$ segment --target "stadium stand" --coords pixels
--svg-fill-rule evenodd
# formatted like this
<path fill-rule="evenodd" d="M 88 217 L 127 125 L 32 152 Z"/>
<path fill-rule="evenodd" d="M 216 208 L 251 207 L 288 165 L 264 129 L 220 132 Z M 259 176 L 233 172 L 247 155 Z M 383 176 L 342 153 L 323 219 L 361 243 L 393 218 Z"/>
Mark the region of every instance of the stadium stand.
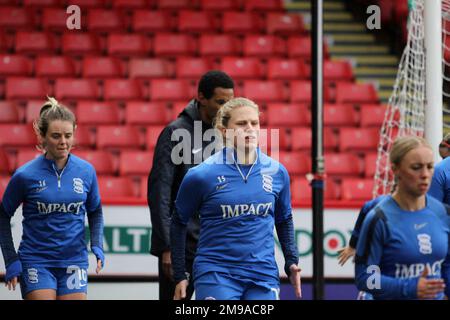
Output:
<path fill-rule="evenodd" d="M 311 38 L 302 15 L 285 12 L 279 0 L 223 0 L 219 1 L 163 0 L 42 0 L 0 2 L 0 147 L 0 188 L 17 167 L 39 154 L 34 149 L 36 138 L 31 125 L 47 95 L 53 95 L 74 110 L 78 121 L 74 153 L 92 162 L 97 169 L 102 196 L 106 199 L 144 199 L 146 195 L 146 182 L 156 141 L 163 127 L 178 115 L 196 93 L 196 80 L 209 69 L 222 69 L 236 79 L 236 94 L 255 100 L 261 107 L 261 122 L 265 128 L 279 130 L 279 141 L 262 141 L 261 146 L 270 150 L 273 145 L 280 149 L 276 154 L 292 176 L 292 198 L 296 205 L 310 202 L 310 188 L 304 174 L 311 172 L 310 154 L 311 148 Z M 379 128 L 383 121 L 385 108 L 380 104 L 375 85 L 357 82 L 355 68 L 349 60 L 331 58 L 329 48 L 334 44 L 324 41 L 324 140 L 327 181 L 325 191 L 325 200 L 357 202 L 369 198 L 370 180 L 374 173 Z M 86 9 L 81 20 L 82 30 L 67 30 L 65 6 L 76 3 Z M 389 9 L 392 15 L 383 19 L 405 20 L 404 1 L 394 1 Z"/>

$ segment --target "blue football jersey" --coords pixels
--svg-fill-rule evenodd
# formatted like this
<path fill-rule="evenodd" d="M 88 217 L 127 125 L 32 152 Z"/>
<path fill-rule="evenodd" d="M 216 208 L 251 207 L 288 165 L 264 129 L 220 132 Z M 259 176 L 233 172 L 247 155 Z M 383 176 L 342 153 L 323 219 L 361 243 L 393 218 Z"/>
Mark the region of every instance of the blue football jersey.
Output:
<path fill-rule="evenodd" d="M 417 211 L 404 211 L 391 196 L 380 202 L 367 216 L 363 224 L 357 246 L 355 265 L 355 273 L 356 283 L 359 289 L 371 293 L 375 299 L 416 299 L 417 287 L 418 279 L 426 268 L 430 278 L 443 278 L 446 285 L 446 294 L 450 294 L 450 270 L 449 237 L 450 232 L 449 219 L 446 208 L 438 201 L 427 195 L 425 208 Z M 436 298 L 443 299 L 443 294 Z"/>
<path fill-rule="evenodd" d="M 85 214 L 97 211 L 101 206 L 96 173 L 92 165 L 85 161 L 73 155 L 69 155 L 68 162 L 62 170 L 58 172 L 55 162 L 46 158 L 42 155 L 16 170 L 7 187 L 2 200 L 3 207 L 7 215 L 13 216 L 18 207 L 23 203 L 23 233 L 18 252 L 21 262 L 30 265 L 49 267 L 67 267 L 73 264 L 88 267 L 88 255 L 85 237 Z"/>
<path fill-rule="evenodd" d="M 438 200 L 442 202 L 450 205 L 450 157 L 447 157 L 437 164 L 435 166 L 434 172 L 432 180 L 428 194 L 432 196 Z"/>
<path fill-rule="evenodd" d="M 207 272 L 211 271 L 270 281 L 279 281 L 279 274 L 274 254 L 274 224 L 285 221 L 291 217 L 290 187 L 288 174 L 283 165 L 267 156 L 258 149 L 258 157 L 253 165 L 237 165 L 234 161 L 234 148 L 226 148 L 207 159 L 201 164 L 189 170 L 181 184 L 175 204 L 177 214 L 181 223 L 186 224 L 194 213 L 198 212 L 200 216 L 201 226 L 200 236 L 194 266 L 194 279 Z"/>

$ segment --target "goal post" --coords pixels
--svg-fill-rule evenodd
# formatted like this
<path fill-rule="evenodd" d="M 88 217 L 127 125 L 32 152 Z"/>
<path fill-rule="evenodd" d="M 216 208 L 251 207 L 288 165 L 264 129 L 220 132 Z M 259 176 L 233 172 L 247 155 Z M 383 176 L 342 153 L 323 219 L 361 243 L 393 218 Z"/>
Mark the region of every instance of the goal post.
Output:
<path fill-rule="evenodd" d="M 439 161 L 438 146 L 443 134 L 443 95 L 442 86 L 443 82 L 442 51 L 442 37 L 444 33 L 442 28 L 441 17 L 446 17 L 446 10 L 441 10 L 441 0 L 408 0 L 409 8 L 407 41 L 401 57 L 392 93 L 389 99 L 382 127 L 380 133 L 380 138 L 377 153 L 376 170 L 374 181 L 373 198 L 391 192 L 394 180 L 389 161 L 389 153 L 393 143 L 398 136 L 413 135 L 425 137 L 433 148 L 435 162 Z M 443 0 L 442 8 L 450 9 L 450 0 Z"/>

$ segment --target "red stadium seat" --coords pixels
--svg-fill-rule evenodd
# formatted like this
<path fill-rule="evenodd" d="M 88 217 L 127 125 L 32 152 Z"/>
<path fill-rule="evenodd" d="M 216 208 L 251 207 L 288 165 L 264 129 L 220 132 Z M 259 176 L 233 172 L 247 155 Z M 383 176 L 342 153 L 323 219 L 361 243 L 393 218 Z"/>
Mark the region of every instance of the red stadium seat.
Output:
<path fill-rule="evenodd" d="M 271 35 L 248 35 L 244 37 L 243 46 L 243 55 L 248 56 L 265 57 L 267 58 L 275 56 L 281 56 L 285 55 L 286 51 L 286 44 L 284 40 L 280 37 L 275 36 Z"/>
<path fill-rule="evenodd" d="M 268 12 L 277 11 L 282 11 L 283 9 L 283 5 L 281 0 L 246 0 L 244 3 L 244 9 L 247 11 L 261 11 L 265 12 L 270 11 Z"/>
<path fill-rule="evenodd" d="M 261 21 L 258 15 L 252 12 L 228 11 L 224 11 L 222 18 L 222 33 L 235 33 L 240 34 L 257 33 L 262 30 L 261 25 Z"/>
<path fill-rule="evenodd" d="M 0 123 L 17 123 L 21 122 L 21 116 L 19 110 L 19 106 L 16 106 L 16 104 L 10 101 L 0 101 Z"/>
<path fill-rule="evenodd" d="M 45 101 L 44 99 L 39 99 L 41 100 L 29 100 L 26 102 L 25 111 L 25 122 L 27 123 L 31 123 L 37 119 L 39 115 L 41 108 Z"/>
<path fill-rule="evenodd" d="M 217 31 L 219 26 L 216 22 L 217 18 L 208 12 L 206 11 L 183 10 L 178 13 L 178 31 L 181 33 L 211 33 Z"/>
<path fill-rule="evenodd" d="M 13 165 L 11 164 L 10 163 L 6 152 L 2 149 L 0 149 L 0 174 L 2 175 L 11 173 L 13 170 Z"/>
<path fill-rule="evenodd" d="M 54 54 L 57 49 L 56 43 L 53 35 L 49 33 L 44 32 L 24 31 L 17 31 L 15 39 L 15 49 L 16 53 L 25 54 L 31 54 L 35 55 L 40 54 Z"/>
<path fill-rule="evenodd" d="M 173 79 L 157 79 L 151 80 L 150 89 L 150 96 L 151 100 L 156 101 L 177 101 L 184 100 L 186 101 L 192 98 L 194 93 L 192 88 L 190 84 L 187 80 Z"/>
<path fill-rule="evenodd" d="M 157 141 L 158 138 L 161 132 L 163 131 L 164 127 L 165 126 L 149 126 L 151 127 L 147 127 L 146 132 L 146 140 L 145 138 L 146 144 L 146 149 L 148 150 L 152 150 L 155 148 Z"/>
<path fill-rule="evenodd" d="M 306 178 L 300 177 L 293 177 L 291 181 L 291 197 L 293 202 L 299 202 L 303 203 L 306 202 L 308 203 L 312 201 L 312 189 L 309 183 Z M 334 181 L 330 179 L 325 181 L 324 192 L 324 198 L 327 200 L 334 200 L 339 199 L 340 195 L 340 190 L 339 185 Z"/>
<path fill-rule="evenodd" d="M 324 115 L 324 125 L 329 126 L 357 126 L 359 122 L 358 114 L 356 110 L 351 106 L 347 105 L 331 104 L 325 104 L 323 109 Z"/>
<path fill-rule="evenodd" d="M 124 9 L 142 9 L 146 8 L 149 4 L 149 0 L 112 0 L 112 6 L 113 8 Z"/>
<path fill-rule="evenodd" d="M 294 80 L 290 82 L 290 101 L 293 102 L 306 103 L 310 104 L 312 100 L 312 88 L 310 80 Z M 323 86 L 323 95 L 324 101 L 330 101 L 330 94 L 328 86 Z"/>
<path fill-rule="evenodd" d="M 172 104 L 171 120 L 172 120 L 176 119 L 181 112 L 185 109 L 187 105 L 186 101 L 179 101 L 181 102 L 176 102 Z"/>
<path fill-rule="evenodd" d="M 240 2 L 239 0 L 223 0 L 217 1 L 205 0 L 201 0 L 200 6 L 201 10 L 206 11 L 214 11 L 223 12 L 230 11 L 239 10 L 241 9 Z"/>
<path fill-rule="evenodd" d="M 36 76 L 41 77 L 55 78 L 58 77 L 73 77 L 77 76 L 76 71 L 76 67 L 74 61 L 70 57 L 64 56 L 49 56 L 47 57 L 37 57 L 35 67 L 35 72 Z"/>
<path fill-rule="evenodd" d="M 6 98 L 9 99 L 24 99 L 24 100 L 36 98 L 41 98 L 51 94 L 48 90 L 47 82 L 41 79 L 37 78 L 10 77 L 6 79 Z"/>
<path fill-rule="evenodd" d="M 286 94 L 285 89 L 282 83 L 278 81 L 272 80 L 265 81 L 253 80 L 245 80 L 243 86 L 244 96 L 256 101 L 257 103 L 266 102 L 279 102 L 286 101 Z"/>
<path fill-rule="evenodd" d="M 89 9 L 87 15 L 87 27 L 89 31 L 94 32 L 106 32 L 104 33 L 123 31 L 121 30 L 126 30 L 127 26 L 126 25 L 124 16 L 122 15 L 120 11 L 111 10 L 95 8 L 96 9 Z"/>
<path fill-rule="evenodd" d="M 293 127 L 291 130 L 291 146 L 292 150 L 310 150 L 312 143 L 312 133 L 310 127 Z M 332 128 L 325 127 L 323 132 L 324 134 L 324 146 L 325 150 L 333 150 L 337 148 L 338 144 L 338 139 Z"/>
<path fill-rule="evenodd" d="M 81 8 L 103 8 L 107 5 L 107 1 L 109 0 L 62 0 L 62 1 L 66 7 L 70 5 L 76 5 L 80 7 Z"/>
<path fill-rule="evenodd" d="M 370 127 L 372 126 L 381 128 L 382 125 L 385 117 L 385 114 L 387 106 L 385 105 L 374 104 L 370 104 L 368 105 L 361 105 L 360 108 L 360 115 L 361 113 L 360 122 L 360 126 L 363 127 Z"/>
<path fill-rule="evenodd" d="M 42 155 L 42 153 L 35 149 L 19 149 L 17 153 L 15 168 L 15 169 L 19 168 L 29 162 Z"/>
<path fill-rule="evenodd" d="M 353 78 L 353 73 L 351 64 L 347 60 L 336 61 L 326 60 L 323 65 L 324 81 L 331 81 L 335 82 L 340 81 L 352 81 L 354 77 Z"/>
<path fill-rule="evenodd" d="M 155 35 L 154 42 L 154 54 L 158 57 L 162 56 L 193 55 L 197 52 L 197 46 L 196 39 L 191 35 L 186 34 L 166 33 L 159 33 Z"/>
<path fill-rule="evenodd" d="M 81 124 L 89 125 L 120 124 L 121 120 L 121 112 L 119 107 L 117 104 L 110 102 L 86 101 L 80 101 L 77 106 L 76 111 L 76 115 L 77 121 Z"/>
<path fill-rule="evenodd" d="M 42 13 L 42 26 L 44 30 L 51 31 L 58 31 L 63 32 L 67 31 L 67 21 L 69 16 L 66 11 L 66 7 L 63 8 L 59 7 L 44 7 Z M 81 19 L 81 30 L 85 30 L 85 22 L 83 16 Z"/>
<path fill-rule="evenodd" d="M 32 63 L 29 59 L 24 56 L 20 55 L 0 54 L 0 77 L 11 76 L 31 76 L 32 72 Z"/>
<path fill-rule="evenodd" d="M 306 105 L 299 104 L 277 103 L 268 103 L 267 106 L 267 122 L 269 126 L 306 126 L 310 124 L 311 120 L 310 113 Z"/>
<path fill-rule="evenodd" d="M 341 83 L 337 83 L 337 87 L 336 91 L 337 91 L 336 101 L 339 103 L 378 103 L 378 97 L 374 86 L 370 83 L 359 84 L 353 83 L 339 82 Z"/>
<path fill-rule="evenodd" d="M 116 174 L 118 167 L 117 162 L 114 157 L 110 152 L 103 150 L 74 150 L 74 154 L 80 158 L 84 159 L 94 166 L 95 170 L 98 175 L 107 174 Z"/>
<path fill-rule="evenodd" d="M 126 177 L 99 176 L 98 176 L 98 180 L 100 195 L 103 201 L 114 200 L 126 198 L 137 198 L 137 193 L 134 189 L 134 185 L 132 180 L 130 178 Z"/>
<path fill-rule="evenodd" d="M 135 101 L 131 101 L 126 103 L 126 121 L 128 124 L 143 125 L 166 125 L 171 119 L 171 115 L 166 103 L 162 102 L 151 102 Z"/>
<path fill-rule="evenodd" d="M 103 79 L 101 78 L 122 77 L 124 74 L 124 70 L 119 59 L 115 57 L 101 56 L 87 56 L 83 59 L 82 68 L 82 74 L 84 78 L 96 78 Z"/>
<path fill-rule="evenodd" d="M 161 11 L 147 10 L 138 9 L 133 11 L 132 20 L 132 27 L 135 32 L 153 32 L 151 33 L 160 32 L 167 32 L 174 31 L 174 20 L 169 12 L 165 11 Z"/>
<path fill-rule="evenodd" d="M 307 68 L 303 60 L 297 59 L 272 58 L 268 60 L 267 78 L 273 80 L 291 80 L 298 79 L 307 78 L 308 76 Z"/>
<path fill-rule="evenodd" d="M 328 176 L 360 176 L 363 172 L 363 163 L 361 159 L 357 155 L 353 153 L 329 153 L 325 155 L 325 169 Z"/>
<path fill-rule="evenodd" d="M 104 100 L 127 100 L 134 99 L 139 100 L 143 98 L 143 94 L 138 82 L 133 79 L 106 79 L 104 82 Z"/>
<path fill-rule="evenodd" d="M 373 179 L 352 179 L 346 178 L 348 179 L 343 179 L 341 186 L 342 194 L 342 200 L 360 200 L 367 201 L 373 198 L 372 194 L 374 186 L 374 182 Z"/>
<path fill-rule="evenodd" d="M 279 162 L 285 166 L 288 171 L 290 175 L 303 175 L 307 173 L 311 172 L 311 161 L 309 155 L 302 152 L 293 152 L 279 151 Z"/>
<path fill-rule="evenodd" d="M 312 52 L 311 41 L 311 36 L 290 36 L 287 41 L 287 53 L 290 58 L 301 58 L 310 61 Z M 326 44 L 324 42 L 323 54 L 326 59 L 328 57 L 328 53 Z"/>
<path fill-rule="evenodd" d="M 263 66 L 258 58 L 252 57 L 224 57 L 222 60 L 220 69 L 222 70 L 235 79 L 256 79 L 264 77 L 264 73 Z"/>
<path fill-rule="evenodd" d="M 26 7 L 47 7 L 56 6 L 60 5 L 60 0 L 23 0 L 23 6 Z"/>
<path fill-rule="evenodd" d="M 11 47 L 11 45 L 8 40 L 7 36 L 0 30 L 0 52 L 4 52 L 8 51 Z"/>
<path fill-rule="evenodd" d="M 0 146 L 5 147 L 21 147 L 25 146 L 30 147 L 37 144 L 37 139 L 34 131 L 32 126 L 28 124 L 27 125 L 21 124 L 0 124 Z"/>
<path fill-rule="evenodd" d="M 225 34 L 201 34 L 199 40 L 199 52 L 201 56 L 210 56 L 215 57 L 239 55 L 241 52 L 241 40 L 236 36 Z"/>
<path fill-rule="evenodd" d="M 97 129 L 97 137 L 96 142 L 97 148 L 135 148 L 140 148 L 142 144 L 139 130 L 137 128 L 126 126 L 98 126 Z"/>
<path fill-rule="evenodd" d="M 160 9 L 181 10 L 184 9 L 190 9 L 195 7 L 195 3 L 191 0 L 158 0 L 157 3 L 157 7 Z"/>
<path fill-rule="evenodd" d="M 195 57 L 178 57 L 176 61 L 176 78 L 198 80 L 204 74 L 208 71 L 213 69 L 213 65 L 212 61 L 207 58 Z"/>
<path fill-rule="evenodd" d="M 259 146 L 262 152 L 269 154 L 280 152 L 278 151 L 282 150 L 288 150 L 288 136 L 285 128 L 273 127 L 264 127 L 266 128 L 261 128 L 259 138 Z"/>
<path fill-rule="evenodd" d="M 146 56 L 150 54 L 151 48 L 151 40 L 145 36 L 141 34 L 109 33 L 107 39 L 107 46 L 108 54 L 111 55 L 123 57 L 140 56 Z"/>
<path fill-rule="evenodd" d="M 364 167 L 365 169 L 364 176 L 367 178 L 372 178 L 375 176 L 376 170 L 376 163 L 378 155 L 376 152 L 371 152 L 373 153 L 369 153 L 365 154 L 364 163 L 365 163 Z"/>
<path fill-rule="evenodd" d="M 99 90 L 95 81 L 90 79 L 70 78 L 58 78 L 55 83 L 55 95 L 57 99 L 62 100 L 77 100 L 81 99 L 96 100 L 99 95 Z"/>
<path fill-rule="evenodd" d="M 161 58 L 135 58 L 130 60 L 129 65 L 129 78 L 142 78 L 146 79 L 155 78 L 168 78 L 172 77 L 174 73 L 174 69 L 173 65 L 169 60 Z"/>
<path fill-rule="evenodd" d="M 132 175 L 137 176 L 148 175 L 152 166 L 153 158 L 153 152 L 143 151 L 122 151 L 120 154 L 119 167 L 119 171 L 120 175 Z"/>
<path fill-rule="evenodd" d="M 340 151 L 346 151 L 350 150 L 359 151 L 376 151 L 379 142 L 380 130 L 377 128 L 354 128 L 350 127 L 348 128 L 340 128 L 340 142 L 339 147 Z"/>
<path fill-rule="evenodd" d="M 75 131 L 75 142 L 74 146 L 77 151 L 79 148 L 84 149 L 88 148 L 90 149 L 94 147 L 95 142 L 95 138 L 94 134 L 88 126 L 81 125 L 77 124 L 77 127 Z"/>
<path fill-rule="evenodd" d="M 14 31 L 22 29 L 33 29 L 34 19 L 31 11 L 25 8 L 18 6 L 2 6 L 0 9 L 0 29 L 3 30 Z"/>
<path fill-rule="evenodd" d="M 266 19 L 266 30 L 267 34 L 271 34 L 287 36 L 288 35 L 297 35 L 306 32 L 303 25 L 303 21 L 300 14 L 296 14 L 284 13 L 272 12 L 268 12 Z"/>
<path fill-rule="evenodd" d="M 99 37 L 95 34 L 89 33 L 71 32 L 67 32 L 62 35 L 62 51 L 64 54 L 75 55 L 97 55 L 101 54 L 102 49 Z"/>

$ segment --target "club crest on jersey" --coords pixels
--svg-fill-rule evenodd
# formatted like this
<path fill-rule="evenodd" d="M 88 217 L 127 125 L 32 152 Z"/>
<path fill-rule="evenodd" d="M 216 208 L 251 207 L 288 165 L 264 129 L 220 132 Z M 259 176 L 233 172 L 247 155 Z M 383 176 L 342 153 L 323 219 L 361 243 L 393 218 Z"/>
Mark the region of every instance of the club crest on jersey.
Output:
<path fill-rule="evenodd" d="M 83 184 L 83 180 L 79 178 L 74 178 L 73 181 L 74 192 L 81 194 L 84 192 Z"/>
<path fill-rule="evenodd" d="M 273 188 L 273 180 L 272 176 L 264 174 L 262 174 L 262 186 L 265 191 L 271 193 Z"/>
<path fill-rule="evenodd" d="M 417 236 L 419 247 L 419 249 L 420 253 L 425 254 L 431 254 L 432 252 L 432 246 L 431 239 L 430 235 L 426 234 L 418 234 Z"/>

